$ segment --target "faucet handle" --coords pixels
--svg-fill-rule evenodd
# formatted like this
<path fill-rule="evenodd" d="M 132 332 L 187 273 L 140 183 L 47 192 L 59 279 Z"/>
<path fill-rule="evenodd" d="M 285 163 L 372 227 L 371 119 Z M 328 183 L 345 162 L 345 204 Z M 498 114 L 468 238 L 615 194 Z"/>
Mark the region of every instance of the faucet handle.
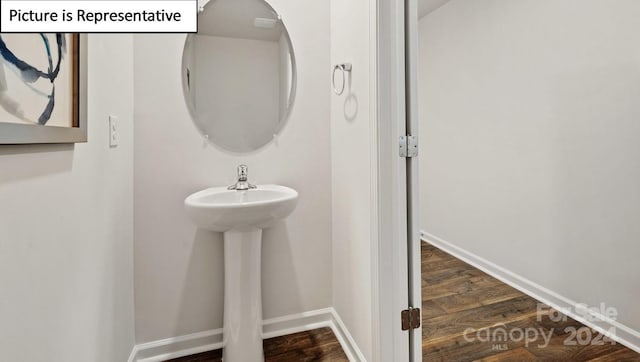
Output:
<path fill-rule="evenodd" d="M 237 169 L 238 175 L 238 181 L 247 181 L 248 175 L 248 168 L 246 165 L 242 164 L 240 165 L 239 165 Z"/>
<path fill-rule="evenodd" d="M 237 169 L 238 175 L 238 179 L 235 184 L 228 187 L 228 190 L 233 190 L 244 191 L 257 188 L 256 186 L 251 184 L 247 181 L 248 168 L 245 164 L 240 164 Z"/>

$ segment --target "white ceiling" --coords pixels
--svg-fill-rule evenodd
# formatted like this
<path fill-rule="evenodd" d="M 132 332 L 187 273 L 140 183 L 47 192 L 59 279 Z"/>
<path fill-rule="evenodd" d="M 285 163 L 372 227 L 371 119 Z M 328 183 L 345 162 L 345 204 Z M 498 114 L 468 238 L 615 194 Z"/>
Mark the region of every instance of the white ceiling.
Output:
<path fill-rule="evenodd" d="M 199 14 L 198 21 L 199 35 L 212 35 L 237 38 L 251 39 L 273 41 L 279 40 L 282 30 L 282 23 L 279 21 L 274 29 L 270 29 L 256 28 L 253 23 L 255 18 L 265 18 L 276 19 L 277 17 L 269 7 L 263 0 L 199 0 L 199 4 L 204 7 L 205 10 Z M 418 0 L 418 5 L 419 19 L 440 7 L 450 0 Z"/>
<path fill-rule="evenodd" d="M 277 22 L 273 29 L 258 28 L 254 26 L 254 20 L 257 18 L 277 19 L 277 16 L 263 0 L 210 0 L 204 7 L 204 11 L 198 14 L 198 35 L 211 35 L 225 37 L 271 41 L 279 41 L 283 28 L 281 22 Z"/>
<path fill-rule="evenodd" d="M 418 0 L 418 8 L 419 18 L 421 18 L 440 7 L 450 0 Z"/>

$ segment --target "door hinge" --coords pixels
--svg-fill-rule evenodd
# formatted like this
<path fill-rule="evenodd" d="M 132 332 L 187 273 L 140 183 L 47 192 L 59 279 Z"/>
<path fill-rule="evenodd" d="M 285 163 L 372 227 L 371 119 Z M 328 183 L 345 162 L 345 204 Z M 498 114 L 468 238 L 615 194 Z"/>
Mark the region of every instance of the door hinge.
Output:
<path fill-rule="evenodd" d="M 399 151 L 400 157 L 410 158 L 418 156 L 418 140 L 417 136 L 406 135 L 408 136 L 401 136 L 399 140 Z"/>
<path fill-rule="evenodd" d="M 420 308 L 413 308 L 411 307 L 401 312 L 401 322 L 403 331 L 413 329 L 418 329 L 421 325 L 421 315 Z"/>

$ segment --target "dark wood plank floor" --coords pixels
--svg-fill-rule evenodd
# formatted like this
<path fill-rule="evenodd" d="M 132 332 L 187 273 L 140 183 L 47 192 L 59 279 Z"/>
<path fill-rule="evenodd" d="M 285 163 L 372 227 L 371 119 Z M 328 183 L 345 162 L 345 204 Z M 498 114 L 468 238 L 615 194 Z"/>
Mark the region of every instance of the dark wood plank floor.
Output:
<path fill-rule="evenodd" d="M 612 361 L 640 361 L 640 355 L 622 345 L 595 339 L 598 333 L 569 318 L 556 322 L 557 314 L 552 321 L 549 308 L 538 317 L 538 302 L 492 277 L 430 245 L 422 243 L 423 360 L 428 362 L 435 361 L 490 361 L 494 362 L 511 361 Z M 564 328 L 581 330 L 581 341 L 571 336 Z M 513 338 L 500 339 L 502 330 L 513 333 Z M 528 331 L 531 341 L 527 343 L 518 331 Z M 576 345 L 564 345 L 567 340 L 576 341 Z M 546 335 L 549 342 L 546 347 L 542 332 Z M 589 340 L 594 343 L 580 344 Z"/>
<path fill-rule="evenodd" d="M 583 338 L 590 333 L 593 338 L 599 334 L 570 318 L 557 322 L 550 319 L 549 308 L 538 316 L 538 302 L 492 277 L 430 245 L 422 243 L 423 357 L 425 362 L 438 361 L 486 361 L 495 362 L 528 361 L 566 361 L 577 362 L 584 361 L 605 362 L 640 361 L 640 355 L 621 345 L 602 340 L 583 345 L 566 346 L 565 342 L 572 336 L 564 329 L 584 330 Z M 270 362 L 345 362 L 349 360 L 329 327 L 315 330 L 264 340 L 265 361 Z M 222 350 L 218 350 L 171 360 L 173 362 L 222 362 Z M 503 341 L 498 340 L 500 330 L 507 331 L 537 331 L 537 336 L 531 334 L 529 343 L 517 333 Z M 484 331 L 479 334 L 464 332 L 469 328 Z M 549 341 L 545 347 L 543 332 Z"/>
<path fill-rule="evenodd" d="M 263 345 L 266 362 L 310 362 L 314 361 L 329 362 L 348 362 L 348 360 L 335 336 L 329 327 L 264 340 Z M 170 360 L 172 362 L 222 362 L 222 349 Z"/>

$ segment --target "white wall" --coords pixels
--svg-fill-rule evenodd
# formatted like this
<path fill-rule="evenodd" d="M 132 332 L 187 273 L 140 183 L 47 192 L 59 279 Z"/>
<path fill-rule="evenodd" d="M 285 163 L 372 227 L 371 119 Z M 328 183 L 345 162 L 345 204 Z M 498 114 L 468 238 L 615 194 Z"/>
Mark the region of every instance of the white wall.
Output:
<path fill-rule="evenodd" d="M 371 40 L 370 17 L 375 8 L 370 1 L 362 0 L 353 1 L 331 0 L 331 65 L 349 62 L 354 65 L 349 81 L 342 96 L 333 95 L 331 101 L 331 134 L 333 205 L 332 209 L 333 235 L 333 304 L 366 359 L 370 361 L 373 355 L 372 336 L 372 253 L 373 243 L 372 214 L 376 206 L 372 201 L 372 168 L 376 158 L 372 147 L 372 134 L 376 126 L 376 121 L 371 112 L 372 87 L 376 84 L 370 84 L 370 73 L 373 66 L 371 58 Z M 339 74 L 335 79 L 340 82 Z"/>
<path fill-rule="evenodd" d="M 640 332 L 640 309 L 636 306 L 640 288 L 640 269 L 637 259 L 640 254 L 640 121 L 640 2 L 633 0 L 604 1 L 600 0 L 485 0 L 479 1 L 453 0 L 420 21 L 420 57 L 422 226 L 424 230 L 572 300 L 594 306 L 602 302 L 619 310 L 618 321 Z"/>
<path fill-rule="evenodd" d="M 132 202 L 133 150 L 132 118 L 133 112 L 133 58 L 132 35 L 91 35 L 89 39 L 88 110 L 88 143 L 74 145 L 0 146 L 0 254 L 0 359 L 7 361 L 100 361 L 109 362 L 126 360 L 134 344 L 133 291 L 133 206 Z M 108 146 L 108 114 L 119 115 L 120 147 L 113 149 Z"/>
<path fill-rule="evenodd" d="M 236 182 L 236 166 L 241 163 L 249 165 L 249 179 L 257 184 L 276 183 L 293 187 L 300 192 L 298 207 L 285 223 L 264 233 L 263 262 L 263 299 L 264 319 L 328 307 L 332 305 L 331 274 L 331 236 L 330 83 L 327 70 L 329 66 L 329 4 L 323 1 L 303 2 L 292 0 L 279 0 L 270 2 L 281 14 L 291 36 L 298 65 L 297 94 L 291 117 L 277 141 L 254 153 L 243 156 L 231 155 L 212 146 L 203 147 L 203 140 L 190 119 L 183 99 L 180 72 L 184 35 L 135 35 L 135 132 L 135 243 L 136 339 L 138 343 L 222 327 L 223 287 L 223 264 L 222 235 L 196 229 L 183 210 L 183 199 L 192 192 L 212 186 L 228 185 Z"/>

